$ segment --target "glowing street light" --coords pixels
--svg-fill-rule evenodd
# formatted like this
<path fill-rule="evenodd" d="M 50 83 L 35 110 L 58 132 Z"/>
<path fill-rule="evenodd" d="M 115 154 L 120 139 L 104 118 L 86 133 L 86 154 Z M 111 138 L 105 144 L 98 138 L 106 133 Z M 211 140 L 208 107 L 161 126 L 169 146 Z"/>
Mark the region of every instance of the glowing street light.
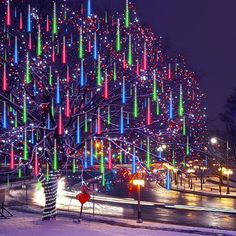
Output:
<path fill-rule="evenodd" d="M 193 169 L 188 169 L 187 172 L 188 173 L 190 174 L 195 173 L 195 170 Z"/>
<path fill-rule="evenodd" d="M 133 185 L 138 186 L 136 185 L 144 186 L 145 182 L 144 180 L 140 179 L 134 179 L 133 181 Z"/>
<path fill-rule="evenodd" d="M 218 143 L 218 141 L 216 137 L 212 137 L 210 140 L 211 144 L 213 144 L 213 145 Z"/>
<path fill-rule="evenodd" d="M 167 147 L 166 144 L 164 144 L 161 146 L 164 151 Z"/>
<path fill-rule="evenodd" d="M 141 186 L 144 186 L 145 182 L 143 179 L 134 179 L 133 181 L 133 185 L 137 186 L 138 190 L 138 206 L 137 219 L 137 223 L 142 223 L 143 221 L 141 217 L 141 213 L 140 200 L 140 192 Z"/>
<path fill-rule="evenodd" d="M 100 148 L 101 147 L 101 143 L 98 141 L 96 141 L 96 145 L 95 143 L 96 148 Z"/>

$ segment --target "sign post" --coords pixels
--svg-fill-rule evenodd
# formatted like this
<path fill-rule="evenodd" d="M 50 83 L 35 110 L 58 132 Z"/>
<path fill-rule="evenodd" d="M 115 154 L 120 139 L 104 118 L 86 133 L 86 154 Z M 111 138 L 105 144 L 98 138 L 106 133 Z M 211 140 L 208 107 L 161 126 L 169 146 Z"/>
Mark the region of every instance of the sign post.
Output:
<path fill-rule="evenodd" d="M 80 219 L 82 218 L 83 205 L 90 200 L 90 194 L 88 192 L 87 187 L 83 185 L 81 188 L 81 192 L 80 193 L 76 195 L 76 199 L 81 203 L 80 215 Z M 80 220 L 78 221 L 80 222 Z"/>

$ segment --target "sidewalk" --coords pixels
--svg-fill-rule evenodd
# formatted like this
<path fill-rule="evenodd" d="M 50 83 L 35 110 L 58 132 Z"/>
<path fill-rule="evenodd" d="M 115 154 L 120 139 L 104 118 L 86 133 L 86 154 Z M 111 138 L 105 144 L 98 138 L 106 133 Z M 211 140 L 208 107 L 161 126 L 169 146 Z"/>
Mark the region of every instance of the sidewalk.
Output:
<path fill-rule="evenodd" d="M 203 185 L 203 190 L 201 190 L 201 185 L 199 177 L 196 181 L 195 177 L 193 177 L 192 182 L 192 189 L 190 188 L 188 179 L 184 178 L 183 177 L 182 187 L 179 182 L 176 186 L 174 182 L 172 182 L 172 186 L 171 188 L 172 190 L 186 193 L 199 194 L 197 195 L 210 196 L 218 197 L 231 198 L 236 198 L 236 189 L 230 181 L 230 194 L 227 194 L 227 187 L 224 181 L 223 186 L 221 186 L 221 194 L 219 191 L 219 181 L 216 177 L 212 177 L 208 179 L 206 179 L 204 184 Z"/>
<path fill-rule="evenodd" d="M 26 184 L 28 185 L 32 184 L 37 183 L 37 180 L 33 178 L 32 179 L 28 179 L 12 182 L 8 183 L 10 184 L 4 183 L 0 183 L 0 189 L 8 189 L 14 187 L 19 187 Z"/>
<path fill-rule="evenodd" d="M 89 216 L 84 216 L 83 221 L 79 224 L 73 223 L 73 219 L 77 219 L 79 214 L 70 214 L 60 211 L 56 221 L 42 222 L 41 219 L 41 210 L 30 208 L 27 209 L 20 207 L 13 211 L 14 217 L 7 220 L 2 220 L 0 230 L 0 235 L 22 235 L 26 236 L 31 235 L 38 236 L 45 235 L 56 236 L 66 235 L 75 236 L 73 235 L 94 236 L 102 236 L 117 235 L 122 236 L 143 235 L 152 236 L 156 235 L 165 236 L 171 236 L 169 235 L 178 236 L 201 235 L 216 236 L 220 235 L 231 236 L 236 235 L 235 231 L 204 228 L 197 228 L 179 225 L 174 225 L 159 223 L 148 222 L 146 221 L 141 224 L 137 224 L 134 220 L 130 220 L 118 218 L 105 217 L 97 216 L 93 217 Z"/>

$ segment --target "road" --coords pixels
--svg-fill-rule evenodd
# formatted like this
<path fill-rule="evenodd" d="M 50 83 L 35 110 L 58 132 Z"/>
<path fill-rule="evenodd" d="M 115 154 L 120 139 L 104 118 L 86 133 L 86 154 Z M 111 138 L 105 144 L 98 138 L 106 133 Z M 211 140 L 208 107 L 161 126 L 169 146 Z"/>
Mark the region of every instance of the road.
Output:
<path fill-rule="evenodd" d="M 149 189 L 144 188 L 141 195 L 142 203 L 142 219 L 150 221 L 201 227 L 212 227 L 222 229 L 236 230 L 236 203 L 236 199 L 209 197 L 190 194 L 186 194 L 173 191 L 167 191 L 161 188 Z M 106 215 L 134 219 L 136 218 L 136 201 L 131 198 L 120 198 L 104 195 L 100 195 L 96 193 L 95 197 L 91 199 L 90 203 L 85 204 L 84 210 L 88 213 L 92 213 L 94 208 L 94 214 Z M 59 185 L 57 205 L 59 209 L 69 212 L 76 212 L 80 210 L 80 205 L 75 198 L 75 193 L 68 192 L 63 190 L 61 185 Z M 44 205 L 44 198 L 43 189 L 37 189 L 36 185 L 30 185 L 28 191 L 28 196 L 30 204 Z M 10 192 L 11 197 L 16 201 L 25 201 L 25 189 L 12 189 Z"/>

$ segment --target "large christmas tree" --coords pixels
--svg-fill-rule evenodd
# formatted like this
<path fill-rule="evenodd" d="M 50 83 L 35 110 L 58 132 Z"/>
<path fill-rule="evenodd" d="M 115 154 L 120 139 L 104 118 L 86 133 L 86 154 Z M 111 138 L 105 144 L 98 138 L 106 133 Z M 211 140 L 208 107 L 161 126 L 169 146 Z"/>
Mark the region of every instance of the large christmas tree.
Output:
<path fill-rule="evenodd" d="M 1 110 L 0 114 L 2 119 L 0 137 L 1 155 L 7 159 L 5 172 L 9 174 L 17 172 L 20 178 L 24 166 L 32 165 L 35 176 L 39 175 L 44 185 L 51 179 L 55 180 L 55 174 L 59 171 L 70 167 L 74 173 L 79 169 L 99 168 L 102 178 L 102 186 L 106 181 L 106 174 L 112 169 L 114 164 L 129 164 L 134 175 L 138 167 L 149 171 L 154 162 L 171 162 L 183 166 L 191 159 L 200 158 L 198 151 L 203 144 L 206 131 L 205 120 L 204 96 L 199 87 L 199 82 L 195 74 L 187 68 L 183 56 L 171 58 L 164 54 L 161 43 L 161 39 L 154 34 L 151 29 L 145 28 L 140 24 L 133 5 L 127 0 L 124 4 L 124 14 L 100 17 L 92 12 L 90 0 L 78 10 L 71 9 L 65 1 L 52 2 L 49 6 L 42 3 L 37 5 L 33 0 L 31 5 L 22 2 L 11 0 L 1 3 L 0 52 L 1 57 L 0 68 L 2 86 L 0 92 Z M 167 147 L 163 156 L 163 144 Z M 57 191 L 53 191 L 53 199 Z M 47 216 L 55 210 L 51 209 Z"/>

